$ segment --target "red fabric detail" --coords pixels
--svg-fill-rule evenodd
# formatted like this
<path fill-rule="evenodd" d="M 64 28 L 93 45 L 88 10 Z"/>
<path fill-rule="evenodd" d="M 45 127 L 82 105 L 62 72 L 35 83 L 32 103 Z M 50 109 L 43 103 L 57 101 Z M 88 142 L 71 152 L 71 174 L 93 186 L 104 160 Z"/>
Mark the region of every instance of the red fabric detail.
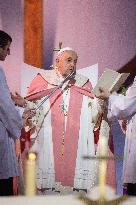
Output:
<path fill-rule="evenodd" d="M 73 186 L 74 182 L 75 170 L 76 163 L 77 151 L 79 132 L 80 116 L 82 101 L 82 95 L 78 93 L 77 92 L 75 96 L 75 91 L 71 87 L 70 96 L 70 101 L 68 114 L 66 131 L 64 134 L 64 155 L 61 154 L 62 137 L 64 129 L 64 115 L 61 111 L 61 107 L 60 106 L 62 102 L 62 95 L 60 95 L 60 91 L 55 95 L 56 96 L 51 98 L 51 105 L 53 105 L 51 109 L 52 117 L 52 126 L 53 142 L 54 158 L 55 170 L 56 174 L 55 177 L 56 181 L 60 182 L 65 186 Z M 55 114 L 58 113 L 58 115 Z M 75 100 L 78 99 L 77 101 Z M 74 112 L 73 110 L 74 107 Z"/>
<path fill-rule="evenodd" d="M 84 84 L 83 88 L 90 91 L 91 93 L 93 89 L 91 82 L 89 80 Z"/>
<path fill-rule="evenodd" d="M 46 96 L 52 93 L 55 89 L 56 88 L 48 88 L 50 89 L 45 88 L 37 92 L 35 92 L 31 94 L 26 96 L 25 99 L 29 100 L 30 101 L 36 100 L 39 99 L 37 100 L 41 99 L 41 98 Z"/>
<path fill-rule="evenodd" d="M 89 97 L 94 98 L 94 94 L 92 93 L 90 89 L 88 90 L 83 87 L 78 87 L 74 85 L 73 88 L 74 90 L 75 88 L 75 91 L 79 92 L 81 94 Z"/>
<path fill-rule="evenodd" d="M 39 73 L 33 80 L 30 85 L 28 89 L 28 95 L 26 97 L 27 100 L 31 100 L 40 99 L 41 97 L 42 95 L 43 97 L 43 92 L 41 95 L 41 91 L 45 90 L 46 88 L 47 90 L 48 83 Z"/>
<path fill-rule="evenodd" d="M 56 175 L 55 176 L 56 181 L 61 181 L 61 176 L 64 175 L 63 170 L 63 162 L 64 164 L 63 156 L 61 154 L 61 148 L 62 138 L 64 127 L 64 116 L 62 112 L 61 113 L 62 96 L 61 91 L 59 90 L 57 90 L 55 94 L 56 95 L 51 98 L 50 97 L 51 109 L 51 121 L 52 131 L 53 149 L 54 157 L 55 171 Z"/>
<path fill-rule="evenodd" d="M 98 129 L 94 131 L 94 143 L 97 144 L 99 140 L 99 129 Z"/>
<path fill-rule="evenodd" d="M 27 142 L 30 146 L 30 130 L 29 132 L 25 132 L 25 131 L 26 130 L 22 129 L 21 134 L 21 139 L 20 137 L 21 145 L 21 153 L 25 150 L 26 144 Z"/>
<path fill-rule="evenodd" d="M 108 144 L 111 152 L 114 154 L 114 149 L 113 136 L 111 135 L 110 134 Z"/>
<path fill-rule="evenodd" d="M 79 136 L 80 122 L 81 108 L 83 99 L 83 95 L 82 95 L 79 93 L 75 93 L 74 89 L 71 89 L 70 100 L 68 116 L 67 123 L 65 141 L 65 150 L 64 159 L 65 167 L 64 165 L 65 173 L 65 178 L 63 178 L 62 185 L 74 186 L 74 180 L 76 163 L 77 153 Z"/>
<path fill-rule="evenodd" d="M 87 83 L 82 87 L 77 86 L 73 85 L 73 90 L 74 88 L 76 92 L 77 91 L 83 95 L 93 98 L 94 98 L 94 94 L 92 92 L 92 87 L 91 82 L 87 81 Z"/>
<path fill-rule="evenodd" d="M 107 174 L 106 181 L 108 185 L 115 189 L 116 188 L 116 184 L 115 171 L 115 160 L 108 160 L 107 165 Z M 110 150 L 109 148 L 108 153 L 108 155 L 109 157 L 113 157 L 114 156 Z"/>

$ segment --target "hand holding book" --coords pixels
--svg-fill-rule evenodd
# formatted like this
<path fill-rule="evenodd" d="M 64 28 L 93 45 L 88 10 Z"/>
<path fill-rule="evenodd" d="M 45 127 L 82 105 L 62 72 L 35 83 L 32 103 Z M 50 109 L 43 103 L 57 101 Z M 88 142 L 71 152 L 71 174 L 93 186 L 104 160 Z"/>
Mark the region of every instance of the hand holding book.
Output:
<path fill-rule="evenodd" d="M 99 94 L 98 92 L 95 96 L 100 99 L 104 100 L 108 99 L 111 94 L 111 93 L 108 89 L 100 87 L 99 88 Z"/>
<path fill-rule="evenodd" d="M 118 91 L 119 89 L 125 81 L 129 75 L 129 73 L 119 73 L 115 71 L 108 69 L 102 74 L 102 75 L 99 79 L 97 84 L 93 90 L 93 94 L 94 93 L 96 97 L 100 96 L 104 98 L 109 97 L 109 95 L 112 93 L 110 92 Z"/>

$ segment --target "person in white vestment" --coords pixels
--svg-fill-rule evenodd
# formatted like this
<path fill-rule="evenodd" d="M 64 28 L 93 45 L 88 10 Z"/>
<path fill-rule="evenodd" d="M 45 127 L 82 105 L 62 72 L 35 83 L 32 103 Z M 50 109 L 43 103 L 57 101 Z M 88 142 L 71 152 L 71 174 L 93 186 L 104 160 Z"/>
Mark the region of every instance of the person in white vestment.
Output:
<path fill-rule="evenodd" d="M 123 183 L 126 184 L 127 188 L 128 195 L 131 195 L 136 196 L 136 76 L 132 85 L 128 90 L 126 96 L 120 95 L 111 95 L 107 90 L 101 89 L 101 93 L 98 97 L 102 99 L 108 99 L 108 119 L 110 120 L 114 120 L 115 118 L 121 120 L 127 120 L 126 138 L 125 143 L 124 153 L 123 170 Z"/>
<path fill-rule="evenodd" d="M 39 70 L 38 75 L 34 78 L 29 87 L 26 99 L 29 108 L 37 108 L 45 97 L 47 97 L 51 92 L 55 91 L 37 110 L 36 115 L 33 120 L 32 126 L 28 128 L 31 134 L 30 139 L 32 145 L 30 151 L 37 152 L 36 186 L 39 194 L 46 194 L 51 192 L 64 194 L 65 193 L 73 193 L 73 191 L 85 191 L 89 190 L 97 183 L 98 173 L 98 165 L 97 161 L 85 160 L 84 161 L 83 156 L 90 155 L 95 156 L 97 152 L 94 141 L 94 132 L 95 126 L 102 112 L 101 107 L 92 92 L 92 88 L 91 83 L 88 78 L 85 77 L 76 73 L 76 66 L 78 57 L 76 52 L 71 48 L 67 47 L 59 50 L 55 63 L 55 68 L 52 70 Z"/>

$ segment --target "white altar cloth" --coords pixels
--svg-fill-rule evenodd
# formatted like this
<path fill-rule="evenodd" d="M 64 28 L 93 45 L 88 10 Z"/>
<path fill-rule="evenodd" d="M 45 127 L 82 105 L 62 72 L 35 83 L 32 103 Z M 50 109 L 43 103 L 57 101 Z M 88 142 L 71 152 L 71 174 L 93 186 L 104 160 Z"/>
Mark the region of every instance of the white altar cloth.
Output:
<path fill-rule="evenodd" d="M 65 205 L 85 205 L 85 203 L 84 202 L 79 200 L 76 196 L 72 196 L 70 195 L 68 196 L 43 196 L 25 197 L 1 197 L 0 200 L 0 204 L 3 205 L 38 205 L 36 204 L 43 205 Z M 136 197 L 132 197 L 127 200 L 127 201 L 120 203 L 120 205 L 136 205 Z"/>

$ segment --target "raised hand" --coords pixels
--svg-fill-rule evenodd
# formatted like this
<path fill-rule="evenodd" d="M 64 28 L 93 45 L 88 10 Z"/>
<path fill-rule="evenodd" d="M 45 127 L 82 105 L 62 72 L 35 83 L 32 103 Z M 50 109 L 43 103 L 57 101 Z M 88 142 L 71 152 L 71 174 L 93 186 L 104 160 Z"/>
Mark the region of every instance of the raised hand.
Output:
<path fill-rule="evenodd" d="M 17 92 L 14 93 L 16 94 L 11 93 L 11 97 L 15 104 L 16 105 L 21 107 L 25 107 L 26 105 L 26 100 Z"/>
<path fill-rule="evenodd" d="M 108 90 L 100 87 L 99 90 L 100 92 L 101 93 L 96 95 L 97 98 L 105 100 L 108 99 L 111 94 Z"/>

